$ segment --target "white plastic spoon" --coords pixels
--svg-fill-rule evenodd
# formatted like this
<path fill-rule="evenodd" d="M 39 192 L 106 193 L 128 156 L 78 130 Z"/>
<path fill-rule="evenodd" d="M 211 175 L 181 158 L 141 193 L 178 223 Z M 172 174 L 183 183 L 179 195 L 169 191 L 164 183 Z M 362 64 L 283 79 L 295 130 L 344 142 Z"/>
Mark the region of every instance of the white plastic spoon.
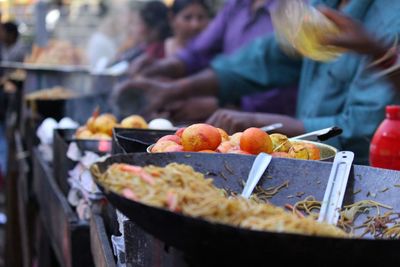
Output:
<path fill-rule="evenodd" d="M 272 159 L 272 156 L 268 154 L 264 153 L 260 153 L 256 158 L 253 164 L 244 188 L 241 195 L 244 198 L 248 199 L 251 195 L 254 189 L 265 171 L 269 165 Z"/>

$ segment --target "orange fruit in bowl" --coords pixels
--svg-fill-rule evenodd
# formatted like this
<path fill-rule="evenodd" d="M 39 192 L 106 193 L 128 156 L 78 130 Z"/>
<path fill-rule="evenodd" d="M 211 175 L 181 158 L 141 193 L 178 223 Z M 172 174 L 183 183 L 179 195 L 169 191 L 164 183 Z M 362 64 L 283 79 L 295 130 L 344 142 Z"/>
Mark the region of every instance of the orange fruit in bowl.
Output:
<path fill-rule="evenodd" d="M 223 142 L 218 146 L 217 151 L 221 153 L 226 153 L 231 150 L 235 150 L 234 149 L 238 150 L 240 148 L 237 146 L 235 147 L 232 143 L 228 141 L 225 141 Z"/>
<path fill-rule="evenodd" d="M 180 128 L 176 131 L 175 135 L 181 138 L 182 138 L 183 131 L 187 128 Z"/>
<path fill-rule="evenodd" d="M 266 153 L 270 153 L 269 154 L 273 152 L 273 144 L 271 139 L 269 135 L 265 132 L 258 128 L 250 128 L 246 130 L 245 130 L 242 135 L 240 139 L 240 146 L 241 150 L 245 151 L 252 154 L 256 155 L 262 152 Z"/>
<path fill-rule="evenodd" d="M 220 133 L 217 128 L 207 124 L 198 123 L 200 124 L 194 124 L 188 127 L 183 131 L 182 136 L 182 144 L 185 151 L 191 151 L 196 152 L 204 150 L 210 150 L 215 151 L 220 144 L 222 139 Z"/>
<path fill-rule="evenodd" d="M 156 142 L 165 141 L 171 141 L 176 143 L 180 145 L 182 144 L 181 139 L 179 136 L 175 135 L 167 135 L 162 137 Z"/>
<path fill-rule="evenodd" d="M 226 132 L 226 131 L 220 128 L 217 128 L 217 129 L 220 133 L 221 134 L 222 142 L 227 141 L 229 141 L 229 136 Z"/>
<path fill-rule="evenodd" d="M 230 141 L 233 145 L 234 146 L 240 146 L 240 140 L 243 133 L 242 132 L 238 132 L 236 133 L 229 137 L 231 138 L 229 139 Z"/>
<path fill-rule="evenodd" d="M 307 160 L 309 160 L 309 154 L 307 149 L 303 144 L 299 143 L 295 143 L 290 149 L 288 153 L 292 158 Z"/>
<path fill-rule="evenodd" d="M 165 141 L 159 141 L 152 147 L 151 152 L 154 153 L 171 152 L 175 152 L 170 150 L 178 150 L 183 151 L 182 146 L 181 146 L 176 143 L 172 141 L 167 140 Z"/>
<path fill-rule="evenodd" d="M 320 150 L 315 144 L 307 143 L 303 143 L 303 144 L 306 148 L 308 152 L 310 161 L 311 160 L 321 160 L 321 155 Z"/>
<path fill-rule="evenodd" d="M 287 136 L 286 136 L 282 134 L 277 134 L 277 133 L 275 134 L 271 134 L 270 137 L 273 143 L 274 151 L 277 152 L 285 152 L 287 153 L 292 145 Z"/>

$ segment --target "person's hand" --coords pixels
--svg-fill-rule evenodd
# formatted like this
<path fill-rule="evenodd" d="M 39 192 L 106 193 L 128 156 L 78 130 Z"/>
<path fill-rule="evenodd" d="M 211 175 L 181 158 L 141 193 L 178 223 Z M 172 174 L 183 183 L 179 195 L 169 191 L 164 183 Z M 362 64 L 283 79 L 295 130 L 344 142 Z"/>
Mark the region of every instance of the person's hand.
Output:
<path fill-rule="evenodd" d="M 128 73 L 130 77 L 136 77 L 140 75 L 141 77 L 141 72 L 156 62 L 157 61 L 153 58 L 144 53 L 144 54 L 141 55 L 132 62 L 129 67 Z"/>
<path fill-rule="evenodd" d="M 164 106 L 171 101 L 174 97 L 173 92 L 172 93 L 173 88 L 172 83 L 140 78 L 137 79 L 132 79 L 118 85 L 113 91 L 111 97 L 112 106 L 113 105 L 117 104 L 120 97 L 123 97 L 123 93 L 127 90 L 138 90 L 139 94 L 143 94 L 145 98 L 145 106 L 142 112 L 143 116 L 152 117 L 151 113 L 152 114 L 156 114 L 162 111 Z"/>
<path fill-rule="evenodd" d="M 169 117 L 173 120 L 177 122 L 194 122 L 203 121 L 210 117 L 218 108 L 218 100 L 214 97 L 194 97 L 186 100 L 175 101 L 169 104 L 165 107 L 165 111 L 169 114 Z"/>
<path fill-rule="evenodd" d="M 318 9 L 339 28 L 340 34 L 329 36 L 323 40 L 323 44 L 335 46 L 350 50 L 357 53 L 371 56 L 375 58 L 380 58 L 386 53 L 387 49 L 386 45 L 381 44 L 370 34 L 366 31 L 362 24 L 343 14 L 335 10 L 326 7 L 322 7 Z"/>
<path fill-rule="evenodd" d="M 186 73 L 185 66 L 184 62 L 175 57 L 168 57 L 163 59 L 156 61 L 146 66 L 139 71 L 138 74 L 144 77 L 166 77 L 176 79 L 184 77 Z"/>
<path fill-rule="evenodd" d="M 232 134 L 236 132 L 244 130 L 251 127 L 261 127 L 277 123 L 282 123 L 284 127 L 279 129 L 279 133 L 285 134 L 289 136 L 293 136 L 302 134 L 305 132 L 304 127 L 302 122 L 296 119 L 292 118 L 288 116 L 273 114 L 263 113 L 256 113 L 235 111 L 233 110 L 221 109 L 216 112 L 208 119 L 207 123 L 211 124 L 215 126 L 223 129 L 229 133 Z"/>
<path fill-rule="evenodd" d="M 236 132 L 242 131 L 248 128 L 253 127 L 260 127 L 254 119 L 254 114 L 247 112 L 242 112 L 233 110 L 225 109 L 220 109 L 213 114 L 206 122 L 215 126 L 223 129 L 229 133 L 232 134 Z"/>

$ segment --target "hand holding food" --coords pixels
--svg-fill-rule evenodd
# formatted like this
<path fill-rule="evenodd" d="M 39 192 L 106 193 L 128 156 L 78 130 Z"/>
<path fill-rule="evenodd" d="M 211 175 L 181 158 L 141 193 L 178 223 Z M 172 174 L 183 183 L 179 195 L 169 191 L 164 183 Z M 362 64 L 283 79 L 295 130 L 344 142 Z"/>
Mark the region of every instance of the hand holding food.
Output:
<path fill-rule="evenodd" d="M 340 34 L 333 35 L 327 36 L 322 40 L 324 45 L 327 45 L 339 47 L 353 51 L 362 54 L 370 55 L 374 57 L 378 58 L 382 56 L 387 52 L 388 48 L 384 44 L 380 43 L 369 33 L 365 29 L 362 24 L 343 14 L 335 10 L 324 7 L 319 9 L 324 15 L 332 21 L 339 30 Z"/>
<path fill-rule="evenodd" d="M 145 96 L 146 102 L 144 109 L 142 113 L 146 115 L 157 113 L 168 103 L 173 99 L 173 95 L 170 94 L 171 90 L 170 83 L 161 82 L 159 81 L 142 78 L 138 78 L 136 79 L 132 79 L 122 83 L 113 90 L 111 97 L 111 103 L 118 103 L 120 99 L 126 91 L 130 90 L 134 90 L 138 92 L 138 96 L 142 94 Z"/>
<path fill-rule="evenodd" d="M 283 127 L 281 129 L 282 132 L 290 136 L 295 136 L 299 135 L 304 134 L 305 130 L 302 121 L 290 117 L 285 115 L 265 113 L 245 112 L 228 109 L 218 109 L 207 121 L 207 123 L 225 130 L 229 133 L 233 133 L 246 130 L 251 127 L 263 127 L 267 125 L 271 125 L 277 123 L 282 123 Z"/>

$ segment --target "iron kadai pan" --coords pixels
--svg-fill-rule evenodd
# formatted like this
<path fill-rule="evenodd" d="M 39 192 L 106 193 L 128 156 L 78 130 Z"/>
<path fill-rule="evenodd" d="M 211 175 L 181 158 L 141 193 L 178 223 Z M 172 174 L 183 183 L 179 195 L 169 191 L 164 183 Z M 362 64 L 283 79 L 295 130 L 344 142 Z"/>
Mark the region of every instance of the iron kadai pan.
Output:
<path fill-rule="evenodd" d="M 370 238 L 356 239 L 341 239 L 249 230 L 213 223 L 135 202 L 107 190 L 98 184 L 111 204 L 143 229 L 167 244 L 182 250 L 188 259 L 192 259 L 193 266 L 268 266 L 273 262 L 285 264 L 296 262 L 303 262 L 313 266 L 330 266 L 336 264 L 374 263 L 385 264 L 400 263 L 400 240 L 375 240 Z M 214 179 L 215 186 L 235 192 L 242 192 L 242 180 L 246 180 L 255 157 L 239 155 L 188 153 L 164 153 L 158 154 L 136 153 L 110 157 L 104 162 L 98 164 L 100 171 L 105 171 L 112 163 L 126 163 L 142 166 L 149 165 L 164 166 L 173 162 L 186 164 Z M 275 205 L 282 206 L 288 203 L 292 204 L 310 195 L 322 201 L 332 164 L 324 162 L 274 158 L 259 184 L 264 188 L 279 185 L 288 180 L 289 186 L 282 190 L 269 201 Z M 354 166 L 351 172 L 345 198 L 345 204 L 349 204 L 362 200 L 371 199 L 393 207 L 393 211 L 400 211 L 399 190 L 395 185 L 400 183 L 400 172 L 379 169 L 362 166 Z M 390 188 L 383 193 L 377 191 L 383 188 Z M 300 197 L 288 198 L 299 194 Z M 375 197 L 370 196 L 373 191 Z M 355 190 L 360 192 L 354 195 Z"/>

